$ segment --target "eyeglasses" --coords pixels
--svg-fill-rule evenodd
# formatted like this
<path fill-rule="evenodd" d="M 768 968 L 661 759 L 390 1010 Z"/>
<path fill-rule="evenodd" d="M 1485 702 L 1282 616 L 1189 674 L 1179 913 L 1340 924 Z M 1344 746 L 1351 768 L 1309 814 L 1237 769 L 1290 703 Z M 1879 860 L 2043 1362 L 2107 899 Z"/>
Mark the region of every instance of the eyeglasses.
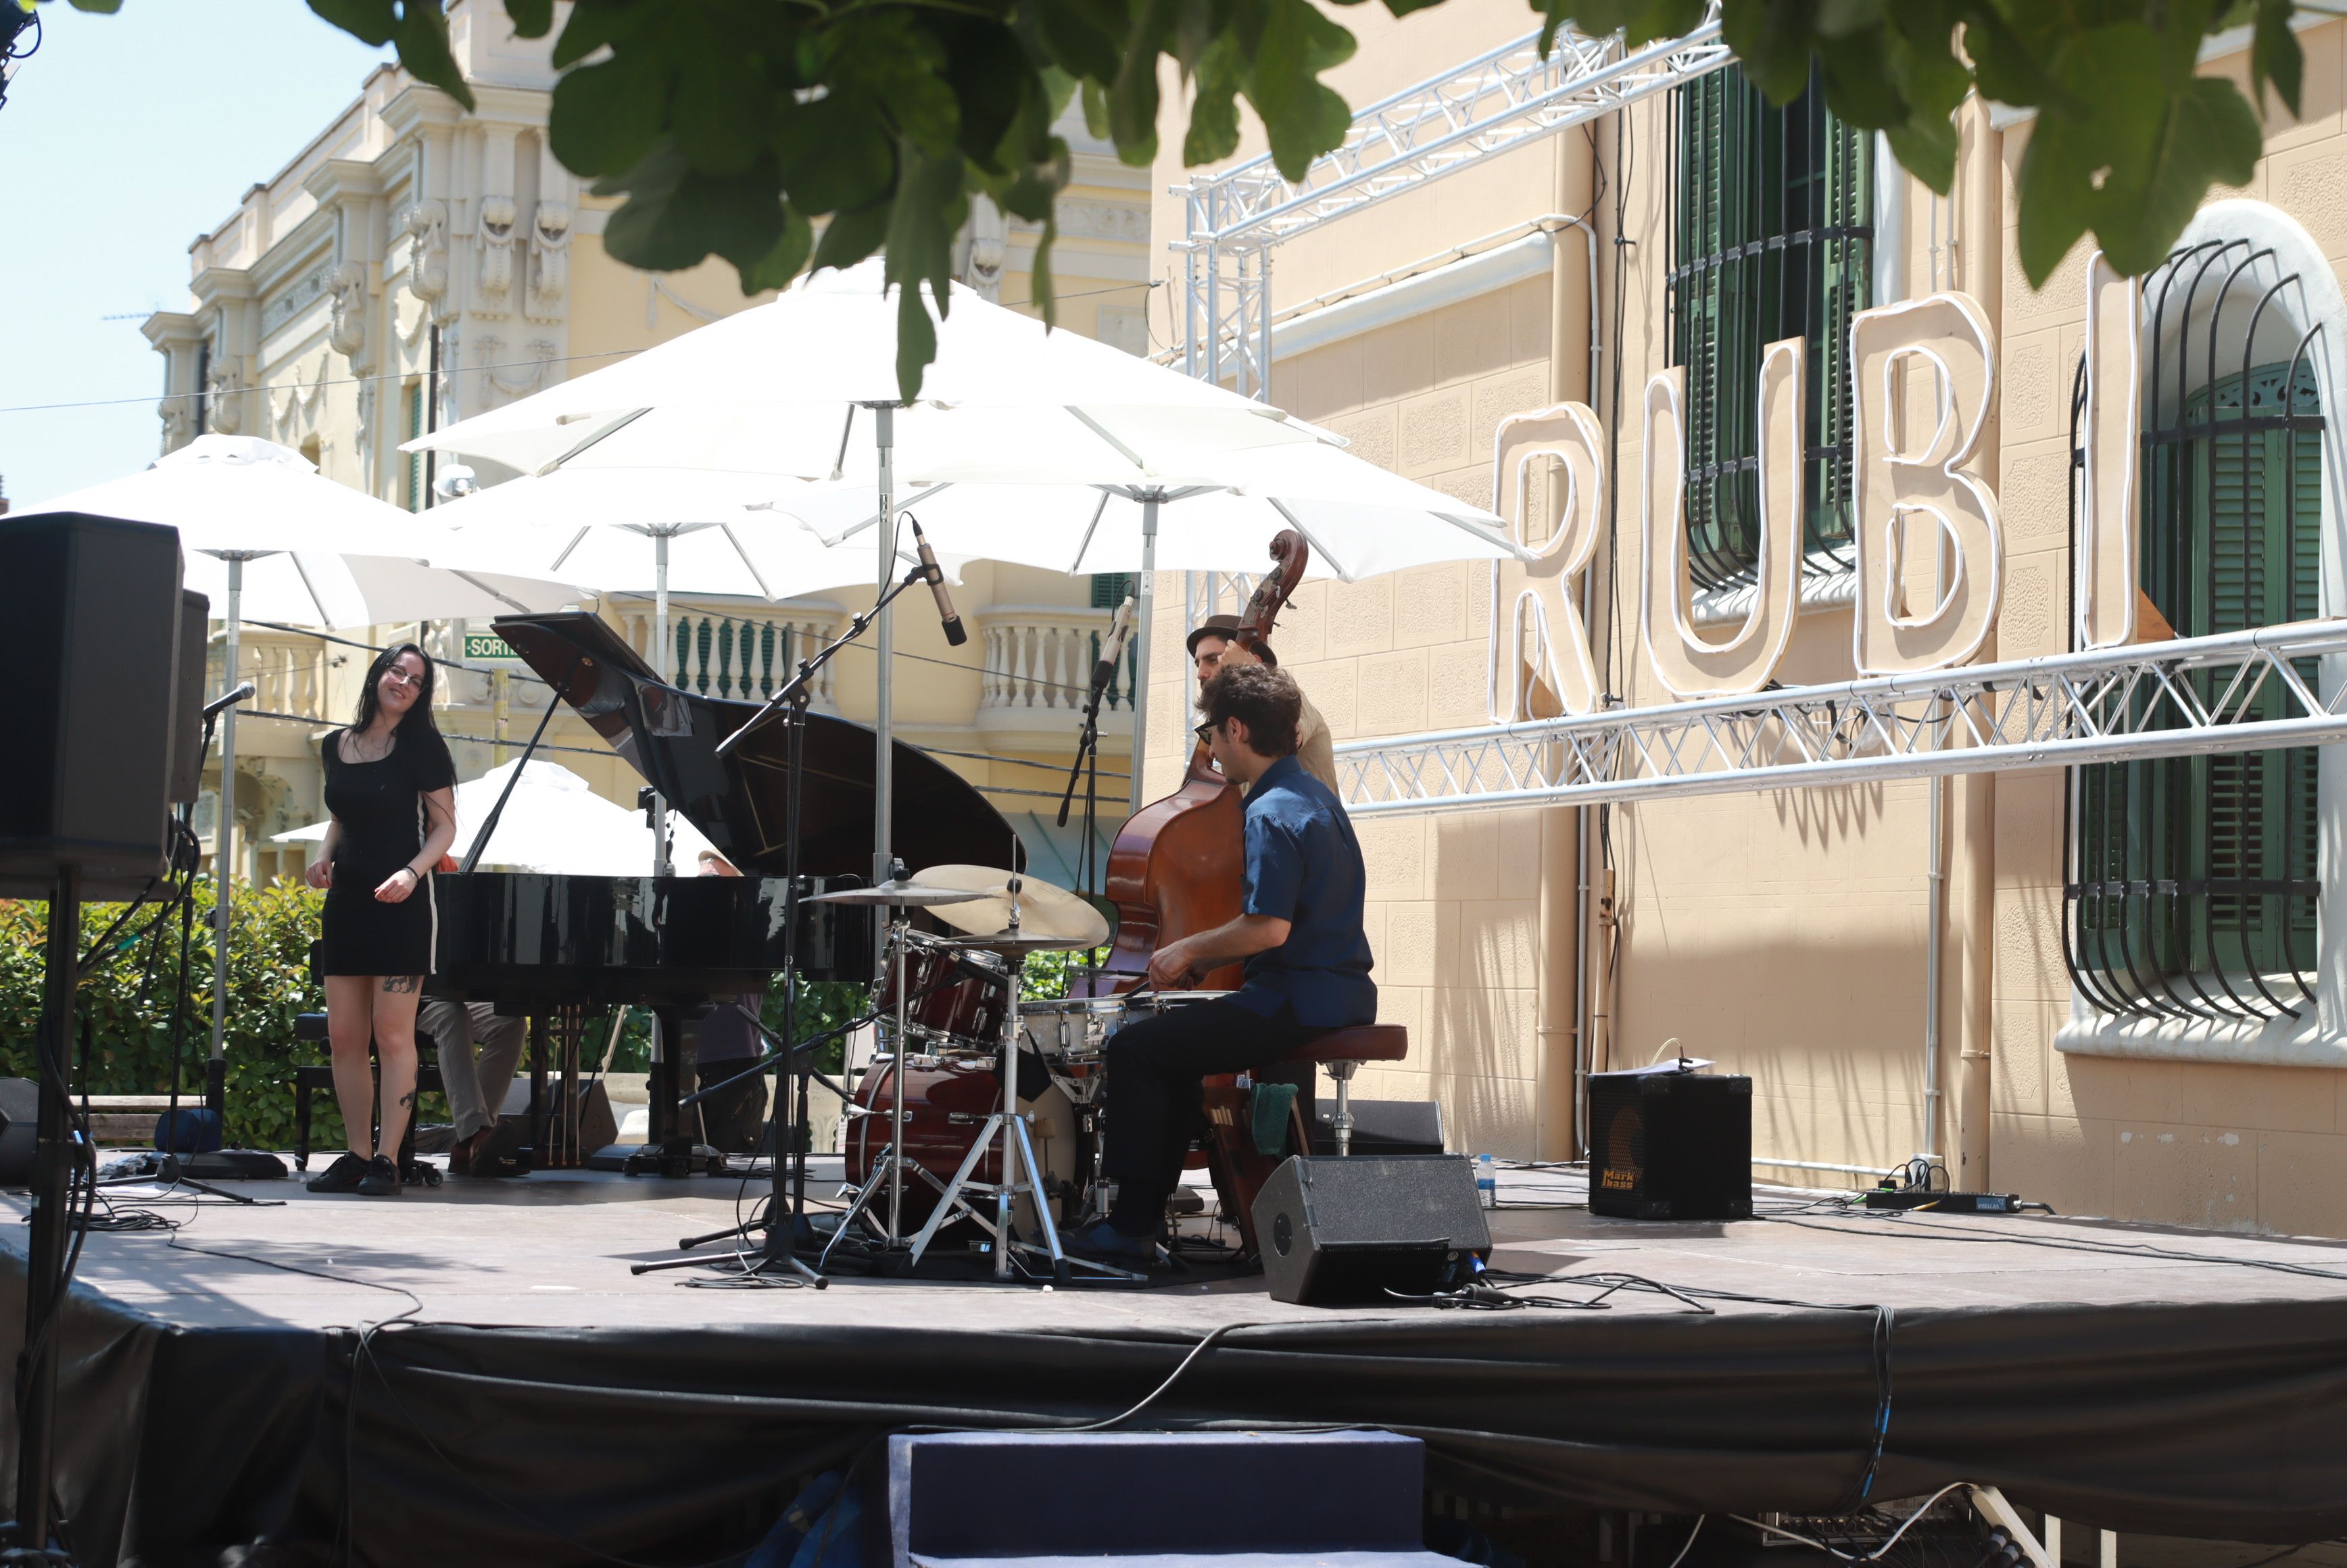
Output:
<path fill-rule="evenodd" d="M 1212 736 L 1218 727 L 1217 723 L 1210 721 L 1194 726 L 1193 733 L 1200 743 L 1209 743 Z"/>
<path fill-rule="evenodd" d="M 386 668 L 384 677 L 405 685 L 419 688 L 425 683 L 425 676 L 421 673 L 412 674 L 396 667 Z"/>

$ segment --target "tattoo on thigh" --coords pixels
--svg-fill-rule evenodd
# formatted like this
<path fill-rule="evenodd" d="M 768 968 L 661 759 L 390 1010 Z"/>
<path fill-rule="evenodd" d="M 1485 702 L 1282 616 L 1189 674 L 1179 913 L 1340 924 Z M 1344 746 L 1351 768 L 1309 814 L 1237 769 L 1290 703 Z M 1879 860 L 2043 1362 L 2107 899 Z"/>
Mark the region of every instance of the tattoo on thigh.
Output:
<path fill-rule="evenodd" d="M 383 981 L 382 989 L 385 993 L 403 994 L 414 992 L 419 989 L 421 977 L 410 975 L 385 977 Z"/>

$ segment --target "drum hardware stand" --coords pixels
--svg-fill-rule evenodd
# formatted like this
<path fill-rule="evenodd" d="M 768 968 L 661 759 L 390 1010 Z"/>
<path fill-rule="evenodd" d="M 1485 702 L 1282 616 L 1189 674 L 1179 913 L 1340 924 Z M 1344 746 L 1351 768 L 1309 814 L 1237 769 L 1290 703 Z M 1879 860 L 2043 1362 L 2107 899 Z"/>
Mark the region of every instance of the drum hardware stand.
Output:
<path fill-rule="evenodd" d="M 903 592 L 928 580 L 926 567 L 915 566 L 866 610 L 855 615 L 845 631 L 796 665 L 796 672 L 740 728 L 716 743 L 715 756 L 725 759 L 752 733 L 780 714 L 785 722 L 785 897 L 782 1038 L 794 1042 L 800 899 L 798 866 L 805 722 L 814 676 Z M 775 1153 L 763 1256 L 753 1272 L 787 1273 L 822 1287 L 827 1280 L 796 1255 L 798 1232 L 803 1221 L 808 1151 L 798 1131 L 805 1125 L 808 1094 L 806 1070 L 786 1050 L 781 1054 L 774 1104 L 768 1122 Z M 794 1078 L 795 1103 L 785 1109 Z"/>

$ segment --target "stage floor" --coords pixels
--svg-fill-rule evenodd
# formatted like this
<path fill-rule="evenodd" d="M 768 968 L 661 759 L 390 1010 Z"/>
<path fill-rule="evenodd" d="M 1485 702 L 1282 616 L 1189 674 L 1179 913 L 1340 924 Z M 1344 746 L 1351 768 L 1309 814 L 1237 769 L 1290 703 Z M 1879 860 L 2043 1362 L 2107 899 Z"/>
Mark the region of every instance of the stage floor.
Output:
<path fill-rule="evenodd" d="M 701 1323 L 1033 1329 L 1120 1327 L 1194 1334 L 1222 1324 L 1427 1316 L 1419 1307 L 1315 1308 L 1272 1302 L 1260 1274 L 1232 1277 L 1218 1267 L 1155 1275 L 1149 1288 L 1094 1284 L 1059 1290 L 839 1276 L 826 1291 L 703 1289 L 716 1270 L 631 1276 L 629 1265 L 676 1257 L 679 1238 L 721 1230 L 753 1211 L 767 1178 L 653 1180 L 574 1170 L 409 1189 L 392 1200 L 310 1194 L 297 1179 L 234 1186 L 266 1204 L 150 1202 L 159 1188 L 113 1189 L 118 1207 L 149 1206 L 186 1223 L 172 1239 L 159 1232 L 90 1235 L 77 1278 L 117 1303 L 185 1327 L 363 1326 L 402 1311 L 384 1286 L 412 1292 L 426 1322 L 547 1327 L 674 1327 L 681 1315 Z M 1829 1194 L 1756 1189 L 1761 1218 L 1728 1224 L 1654 1224 L 1590 1215 L 1579 1171 L 1501 1168 L 1499 1211 L 1489 1214 L 1496 1268 L 1562 1276 L 1624 1273 L 1669 1285 L 1819 1305 L 1880 1305 L 1903 1309 L 2155 1303 L 2209 1305 L 2286 1298 L 2347 1302 L 2347 1241 L 2268 1238 L 2044 1216 L 1974 1217 L 1840 1213 Z M 1671 1296 L 1636 1290 L 1608 1298 L 1613 1313 L 1685 1313 Z M 835 1206 L 839 1159 L 811 1163 L 810 1205 Z M 1711 1299 L 1723 1315 L 1770 1308 Z M 1563 1284 L 1540 1289 L 1568 1298 L 1596 1294 Z M 25 1211 L 23 1196 L 0 1194 L 0 1204 Z M 722 1263 L 723 1244 L 699 1253 Z"/>
<path fill-rule="evenodd" d="M 1430 1487 L 1525 1518 L 1634 1509 L 1660 1514 L 1832 1511 L 1971 1480 L 2087 1527 L 2289 1543 L 2347 1533 L 2347 1243 L 2188 1232 L 2068 1218 L 1854 1215 L 1819 1194 L 1763 1189 L 1752 1222 L 1659 1225 L 1591 1216 L 1578 1172 L 1502 1169 L 1494 1267 L 1551 1277 L 1517 1292 L 1566 1304 L 1598 1300 L 1596 1276 L 1638 1277 L 1592 1310 L 1316 1309 L 1272 1303 L 1261 1278 L 1214 1266 L 1157 1276 L 1147 1287 L 1004 1286 L 839 1276 L 828 1290 L 711 1286 L 718 1269 L 630 1275 L 749 1210 L 764 1183 L 562 1173 L 413 1189 L 395 1199 L 312 1196 L 295 1182 L 243 1184 L 260 1206 L 118 1187 L 113 1203 L 177 1219 L 179 1228 L 89 1235 L 66 1326 L 60 1477 L 86 1562 L 210 1563 L 266 1542 L 288 1562 L 326 1561 L 345 1538 L 358 1562 L 709 1563 L 757 1539 L 800 1479 L 907 1426 L 1065 1426 L 1112 1418 L 1174 1375 L 1205 1334 L 1225 1330 L 1148 1410 L 1149 1426 L 1383 1426 L 1427 1440 Z M 0 1225 L 0 1356 L 21 1334 L 24 1226 Z"/>

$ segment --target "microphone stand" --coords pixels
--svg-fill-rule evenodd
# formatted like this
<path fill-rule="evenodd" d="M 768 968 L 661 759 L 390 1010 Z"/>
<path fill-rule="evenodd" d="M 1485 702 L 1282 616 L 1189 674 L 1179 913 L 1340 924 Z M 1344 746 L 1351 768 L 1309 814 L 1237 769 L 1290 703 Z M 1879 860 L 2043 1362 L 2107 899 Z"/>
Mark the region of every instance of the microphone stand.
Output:
<path fill-rule="evenodd" d="M 780 714 L 785 721 L 785 891 L 782 1040 L 794 1040 L 800 891 L 798 866 L 805 723 L 814 677 L 840 650 L 861 635 L 878 613 L 911 587 L 929 581 L 927 568 L 916 565 L 867 610 L 855 616 L 844 632 L 797 664 L 796 671 L 748 721 L 715 746 L 717 757 L 728 757 L 747 737 Z M 771 1189 L 762 1256 L 751 1272 L 791 1273 L 822 1289 L 829 1280 L 797 1256 L 797 1242 L 804 1221 L 808 1140 L 805 1134 L 808 1108 L 810 1061 L 792 1051 L 779 1055 L 775 1097 L 768 1124 L 774 1146 Z M 787 1133 L 790 1156 L 784 1155 Z"/>
<path fill-rule="evenodd" d="M 1089 897 L 1094 894 L 1094 866 L 1097 810 L 1098 713 L 1107 689 L 1114 681 L 1115 666 L 1123 661 L 1123 651 L 1120 647 L 1104 680 L 1095 678 L 1082 712 L 1078 748 L 1055 822 L 1061 828 L 1067 825 L 1077 781 L 1081 775 L 1085 781 L 1085 804 L 1082 820 L 1082 879 L 1081 891 Z"/>

